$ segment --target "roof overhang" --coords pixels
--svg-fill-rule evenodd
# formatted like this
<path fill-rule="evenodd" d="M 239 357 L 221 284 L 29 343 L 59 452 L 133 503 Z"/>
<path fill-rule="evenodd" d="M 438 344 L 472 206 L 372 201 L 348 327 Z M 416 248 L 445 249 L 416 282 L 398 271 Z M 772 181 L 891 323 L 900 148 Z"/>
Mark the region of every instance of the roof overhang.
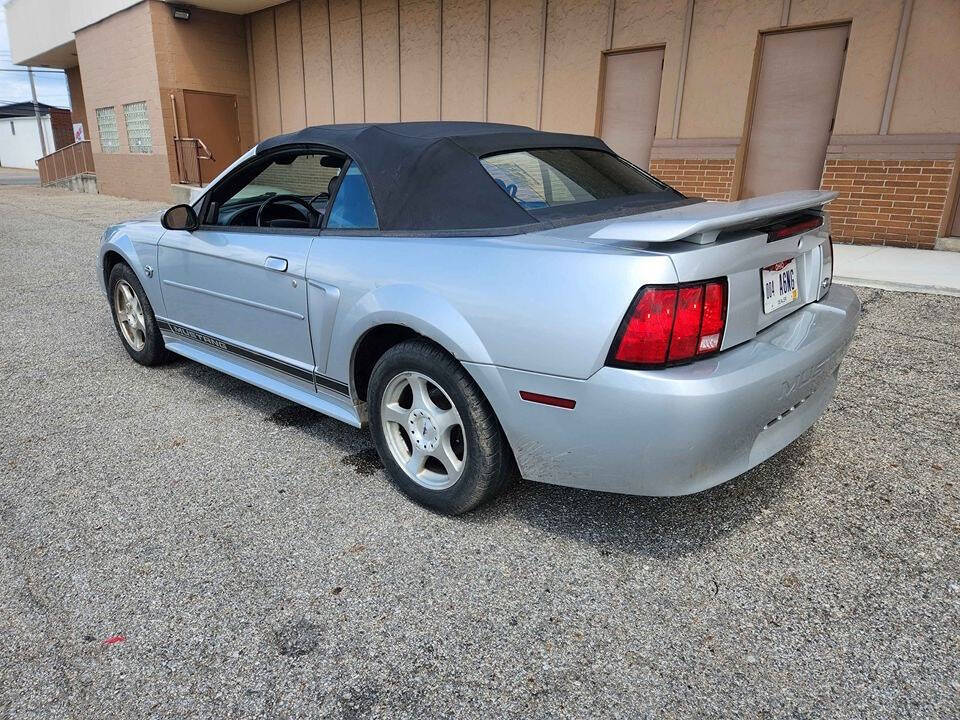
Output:
<path fill-rule="evenodd" d="M 4 6 L 13 64 L 22 65 L 68 68 L 78 65 L 75 46 L 75 33 L 139 3 L 143 0 L 43 0 L 11 0 Z M 246 14 L 281 4 L 285 0 L 187 0 L 181 3 L 174 0 L 162 0 L 172 5 L 179 5 L 234 14 Z"/>
<path fill-rule="evenodd" d="M 34 56 L 18 62 L 17 64 L 34 67 L 67 69 L 78 65 L 78 59 L 75 40 L 72 40 L 68 42 Z"/>

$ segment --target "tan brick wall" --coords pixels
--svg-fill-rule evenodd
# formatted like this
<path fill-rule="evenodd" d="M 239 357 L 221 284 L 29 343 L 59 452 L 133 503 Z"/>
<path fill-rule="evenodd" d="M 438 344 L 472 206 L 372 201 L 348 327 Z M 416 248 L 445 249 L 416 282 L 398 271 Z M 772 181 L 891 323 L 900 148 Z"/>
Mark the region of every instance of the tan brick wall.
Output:
<path fill-rule="evenodd" d="M 177 96 L 181 134 L 188 132 L 183 111 L 182 90 L 186 89 L 237 95 L 241 152 L 254 143 L 245 19 L 241 16 L 194 9 L 190 22 L 175 22 L 166 3 L 149 0 L 110 16 L 77 32 L 76 43 L 83 84 L 78 93 L 87 118 L 87 136 L 91 141 L 100 192 L 141 199 L 170 200 L 171 186 L 178 178 L 173 144 L 174 120 L 170 94 Z M 129 153 L 123 115 L 123 104 L 146 101 L 153 146 L 150 154 Z M 120 147 L 118 153 L 102 153 L 96 123 L 96 108 L 113 106 L 117 117 Z"/>
<path fill-rule="evenodd" d="M 123 152 L 125 139 L 121 139 L 121 153 L 94 153 L 94 163 L 98 181 L 98 190 L 102 194 L 145 200 L 167 202 L 171 201 L 171 185 L 168 169 L 166 154 L 134 154 Z"/>
<path fill-rule="evenodd" d="M 844 242 L 891 245 L 915 248 L 933 248 L 944 210 L 953 164 L 951 160 L 876 160 L 831 158 L 826 161 L 821 188 L 840 192 L 839 197 L 828 206 L 832 221 L 833 239 Z"/>
<path fill-rule="evenodd" d="M 170 95 L 175 94 L 180 136 L 192 135 L 186 118 L 182 90 L 189 90 L 234 95 L 237 99 L 241 153 L 250 148 L 255 142 L 254 135 L 245 21 L 243 16 L 197 9 L 193 9 L 189 22 L 174 20 L 169 8 L 165 3 L 150 1 L 151 18 L 166 148 L 171 183 L 179 182 L 173 141 L 175 127 Z"/>
<path fill-rule="evenodd" d="M 685 158 L 681 159 L 651 159 L 649 171 L 687 196 L 702 197 L 711 200 L 729 200 L 733 178 L 735 160 L 731 159 L 700 159 Z"/>
<path fill-rule="evenodd" d="M 76 45 L 83 82 L 83 89 L 91 147 L 101 193 L 138 199 L 169 200 L 171 183 L 164 134 L 164 121 L 159 87 L 149 2 L 144 2 L 117 13 L 76 33 Z M 151 154 L 130 153 L 124 121 L 123 104 L 141 101 L 146 102 L 150 123 L 153 146 Z M 102 153 L 96 119 L 96 109 L 108 106 L 115 108 L 119 138 L 119 153 Z"/>

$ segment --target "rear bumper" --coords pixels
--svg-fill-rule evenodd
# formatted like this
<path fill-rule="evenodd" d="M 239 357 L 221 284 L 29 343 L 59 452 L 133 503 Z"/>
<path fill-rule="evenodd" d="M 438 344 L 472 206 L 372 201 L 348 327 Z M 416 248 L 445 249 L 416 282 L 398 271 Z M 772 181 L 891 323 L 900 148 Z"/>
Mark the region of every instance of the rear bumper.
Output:
<path fill-rule="evenodd" d="M 590 489 L 644 495 L 682 495 L 706 489 L 741 474 L 781 450 L 814 423 L 835 393 L 840 363 L 857 326 L 860 301 L 850 289 L 835 285 L 825 298 L 790 315 L 742 345 L 689 365 L 648 372 L 605 367 L 585 381 L 469 363 L 464 363 L 493 404 L 513 448 L 523 476 L 528 479 Z M 520 400 L 520 390 L 574 399 L 577 407 L 566 410 Z"/>

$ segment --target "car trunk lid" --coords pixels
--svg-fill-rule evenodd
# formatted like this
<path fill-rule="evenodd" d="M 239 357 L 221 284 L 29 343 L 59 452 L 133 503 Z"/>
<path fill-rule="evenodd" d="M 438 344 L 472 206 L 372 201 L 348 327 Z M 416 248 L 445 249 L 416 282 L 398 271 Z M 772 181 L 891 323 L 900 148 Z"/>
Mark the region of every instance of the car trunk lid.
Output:
<path fill-rule="evenodd" d="M 585 241 L 620 247 L 631 247 L 647 253 L 669 255 L 681 284 L 723 278 L 727 284 L 726 322 L 721 349 L 732 347 L 755 337 L 757 333 L 807 304 L 822 298 L 832 280 L 832 252 L 829 242 L 829 222 L 821 207 L 836 197 L 836 193 L 817 191 L 792 191 L 730 203 L 706 202 L 624 218 L 591 227 Z"/>

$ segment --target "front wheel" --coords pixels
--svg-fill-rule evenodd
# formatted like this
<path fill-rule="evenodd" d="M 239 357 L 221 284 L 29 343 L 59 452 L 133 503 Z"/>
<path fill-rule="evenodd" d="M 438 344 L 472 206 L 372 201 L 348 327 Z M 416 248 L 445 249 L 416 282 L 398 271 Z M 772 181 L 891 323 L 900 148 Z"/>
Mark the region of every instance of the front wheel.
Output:
<path fill-rule="evenodd" d="M 140 364 L 148 366 L 156 365 L 164 361 L 167 356 L 163 340 L 150 303 L 136 275 L 130 267 L 122 262 L 118 262 L 113 268 L 109 276 L 108 285 L 111 309 L 116 329 L 124 347 L 130 357 Z"/>
<path fill-rule="evenodd" d="M 463 367 L 445 352 L 427 341 L 410 340 L 393 347 L 380 358 L 372 373 L 369 386 L 370 428 L 376 448 L 394 484 L 409 497 L 421 504 L 447 514 L 460 514 L 473 509 L 497 493 L 513 475 L 513 460 L 507 441 L 491 407 Z"/>

